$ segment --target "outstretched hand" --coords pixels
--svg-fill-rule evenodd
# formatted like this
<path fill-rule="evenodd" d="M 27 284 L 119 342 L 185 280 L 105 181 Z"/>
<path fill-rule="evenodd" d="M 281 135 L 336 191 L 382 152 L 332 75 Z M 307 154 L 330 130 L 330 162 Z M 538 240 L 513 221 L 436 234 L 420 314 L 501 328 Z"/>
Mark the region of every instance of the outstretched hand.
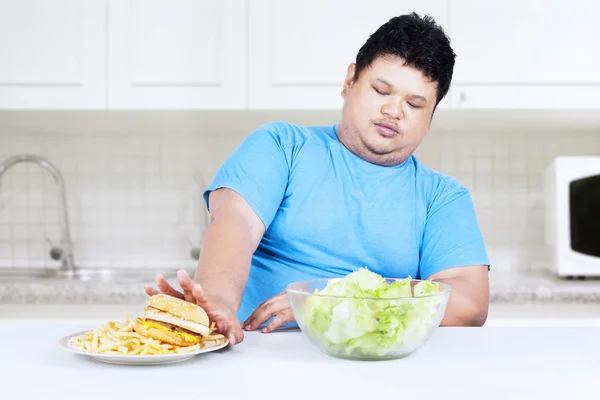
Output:
<path fill-rule="evenodd" d="M 285 292 L 282 292 L 267 300 L 257 307 L 257 309 L 246 319 L 242 325 L 242 328 L 249 331 L 256 330 L 270 318 L 274 317 L 267 326 L 262 329 L 263 334 L 271 332 L 285 323 L 295 321 L 294 316 L 289 301 Z"/>
<path fill-rule="evenodd" d="M 230 346 L 243 341 L 244 335 L 234 311 L 230 309 L 218 300 L 209 298 L 205 292 L 201 285 L 192 280 L 186 271 L 180 270 L 177 274 L 177 278 L 183 292 L 175 290 L 166 280 L 162 275 L 157 274 L 155 280 L 158 290 L 149 286 L 145 285 L 144 290 L 150 296 L 160 293 L 179 298 L 198 305 L 204 309 L 208 316 L 210 321 L 215 323 L 216 330 L 228 338 Z"/>

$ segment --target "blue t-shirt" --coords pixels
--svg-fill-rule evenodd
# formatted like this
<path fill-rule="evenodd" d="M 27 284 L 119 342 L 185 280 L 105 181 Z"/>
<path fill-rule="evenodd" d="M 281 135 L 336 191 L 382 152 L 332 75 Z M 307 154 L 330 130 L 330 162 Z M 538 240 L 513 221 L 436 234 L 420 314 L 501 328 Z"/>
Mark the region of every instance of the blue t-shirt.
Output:
<path fill-rule="evenodd" d="M 265 300 L 285 290 L 286 285 L 294 281 L 318 278 L 341 277 L 364 266 L 385 277 L 425 279 L 434 273 L 448 268 L 472 265 L 490 265 L 468 190 L 453 178 L 426 168 L 413 155 L 400 165 L 391 167 L 378 166 L 360 158 L 346 148 L 337 138 L 337 125 L 309 127 L 280 122 L 263 125 L 248 136 L 221 166 L 204 195 L 206 202 L 210 191 L 225 187 L 236 191 L 247 201 L 265 225 L 266 231 L 252 258 L 249 276 L 237 317 L 242 322 Z"/>

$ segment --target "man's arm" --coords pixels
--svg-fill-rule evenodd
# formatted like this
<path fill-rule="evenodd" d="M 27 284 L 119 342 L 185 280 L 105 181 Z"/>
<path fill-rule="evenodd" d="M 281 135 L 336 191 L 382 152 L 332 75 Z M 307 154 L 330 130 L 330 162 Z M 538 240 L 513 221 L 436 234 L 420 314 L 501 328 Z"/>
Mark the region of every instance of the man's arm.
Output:
<path fill-rule="evenodd" d="M 449 301 L 444 318 L 441 323 L 442 326 L 481 326 L 486 322 L 488 313 L 489 303 L 489 289 L 488 266 L 467 266 L 463 267 L 451 268 L 434 273 L 428 279 L 447 284 L 451 286 L 451 291 Z"/>
<path fill-rule="evenodd" d="M 203 238 L 200 256 L 196 272 L 195 279 L 202 287 L 210 299 L 216 300 L 228 307 L 234 314 L 238 311 L 243 293 L 247 280 L 252 256 L 261 240 L 265 231 L 265 226 L 249 204 L 234 190 L 223 188 L 211 192 L 209 196 L 210 222 Z"/>

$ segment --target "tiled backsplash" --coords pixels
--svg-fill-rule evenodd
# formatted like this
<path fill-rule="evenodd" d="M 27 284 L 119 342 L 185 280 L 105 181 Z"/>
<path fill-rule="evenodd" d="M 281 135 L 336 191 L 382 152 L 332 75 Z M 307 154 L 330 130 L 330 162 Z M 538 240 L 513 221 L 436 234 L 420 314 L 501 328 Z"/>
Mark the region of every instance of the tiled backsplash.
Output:
<path fill-rule="evenodd" d="M 558 115 L 541 113 L 528 116 L 526 112 L 499 112 L 492 116 L 475 112 L 447 124 L 426 139 L 417 153 L 420 160 L 429 167 L 454 176 L 470 189 L 474 202 L 479 223 L 487 245 L 493 267 L 497 270 L 528 270 L 545 268 L 548 264 L 548 251 L 544 243 L 544 210 L 543 173 L 553 158 L 559 155 L 600 155 L 600 118 L 589 118 L 587 113 Z"/>
<path fill-rule="evenodd" d="M 0 114 L 0 159 L 19 153 L 35 153 L 46 157 L 63 172 L 67 188 L 71 231 L 74 242 L 76 264 L 80 266 L 178 267 L 193 268 L 195 264 L 189 251 L 198 240 L 206 215 L 201 201 L 202 179 L 208 183 L 221 163 L 252 129 L 269 120 L 285 120 L 308 124 L 325 124 L 337 122 L 337 113 L 303 113 L 213 114 L 164 113 L 98 114 L 90 113 L 46 113 Z M 425 165 L 454 176 L 470 188 L 494 268 L 498 270 L 537 268 L 544 265 L 542 172 L 553 157 L 560 154 L 579 155 L 600 154 L 600 122 L 588 113 L 573 113 L 562 115 L 554 113 L 479 112 L 451 113 L 440 111 L 429 134 L 416 154 Z M 9 170 L 0 182 L 0 266 L 53 266 L 57 263 L 49 258 L 49 243 L 60 240 L 58 197 L 55 184 L 49 174 L 36 165 L 19 164 Z"/>

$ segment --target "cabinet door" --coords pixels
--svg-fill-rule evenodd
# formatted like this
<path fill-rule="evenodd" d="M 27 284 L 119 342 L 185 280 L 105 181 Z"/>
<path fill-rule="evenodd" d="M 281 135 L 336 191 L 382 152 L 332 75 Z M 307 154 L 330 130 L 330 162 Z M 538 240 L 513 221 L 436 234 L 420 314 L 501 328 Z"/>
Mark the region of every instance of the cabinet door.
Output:
<path fill-rule="evenodd" d="M 574 108 L 599 107 L 597 100 L 600 94 L 600 25 L 597 20 L 600 15 L 600 3 L 592 0 L 580 0 L 568 2 L 563 0 L 509 0 L 492 2 L 476 0 L 450 0 L 449 14 L 451 38 L 457 53 L 457 58 L 452 97 L 452 106 L 479 108 Z"/>
<path fill-rule="evenodd" d="M 106 69 L 105 37 L 106 33 L 106 0 L 0 0 L 0 109 L 98 109 L 106 107 Z"/>
<path fill-rule="evenodd" d="M 179 0 L 175 2 L 168 0 L 111 0 L 109 15 L 110 76 L 109 93 L 109 108 L 116 109 L 237 109 L 245 108 L 247 104 L 246 73 L 246 13 L 245 0 Z"/>
<path fill-rule="evenodd" d="M 354 62 L 358 51 L 371 34 L 381 25 L 394 16 L 414 11 L 431 14 L 443 28 L 447 23 L 447 0 L 373 0 L 368 2 L 356 0 L 308 0 L 300 1 L 262 0 L 249 0 L 249 89 L 250 109 L 339 109 L 342 104 L 341 92 L 348 65 Z"/>

